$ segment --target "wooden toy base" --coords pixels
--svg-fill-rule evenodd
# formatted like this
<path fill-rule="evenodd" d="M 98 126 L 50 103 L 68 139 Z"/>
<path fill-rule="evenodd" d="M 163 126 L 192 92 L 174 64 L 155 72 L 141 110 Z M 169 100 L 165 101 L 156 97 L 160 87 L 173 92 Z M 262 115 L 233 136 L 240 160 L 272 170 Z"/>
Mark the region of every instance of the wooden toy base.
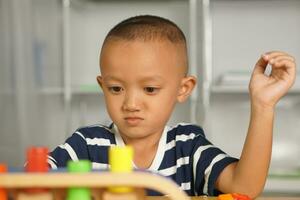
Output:
<path fill-rule="evenodd" d="M 142 172 L 135 172 L 124 174 L 120 174 L 105 172 L 91 172 L 93 173 L 79 174 L 58 173 L 38 174 L 19 173 L 11 174 L 0 174 L 0 188 L 4 188 L 9 193 L 10 199 L 17 200 L 66 200 L 67 189 L 71 187 L 86 187 L 91 188 L 93 200 L 168 200 L 166 199 L 175 200 L 186 200 L 190 199 L 195 200 L 217 200 L 217 197 L 189 197 L 182 191 L 178 187 L 174 182 L 158 175 Z M 108 192 L 107 187 L 114 187 L 123 186 L 128 186 L 134 188 L 134 193 L 115 194 Z M 299 197 L 260 197 L 256 200 L 299 200 Z M 29 188 L 49 188 L 48 192 L 39 194 L 25 193 L 24 190 Z M 167 196 L 153 197 L 145 196 L 144 188 L 154 190 L 166 195 Z"/>
<path fill-rule="evenodd" d="M 93 200 L 145 200 L 145 193 L 144 189 L 136 189 L 129 193 L 122 193 L 116 194 L 118 193 L 112 193 L 106 190 L 98 189 L 92 189 L 92 195 L 91 195 Z M 65 200 L 66 198 L 66 190 L 62 189 L 56 189 L 58 190 L 53 190 L 48 192 L 36 193 L 29 193 L 18 191 L 14 191 L 14 194 L 12 198 L 16 200 Z"/>
<path fill-rule="evenodd" d="M 28 193 L 21 193 L 21 192 L 16 195 L 16 200 L 53 200 L 54 198 L 53 194 L 48 192 L 34 194 Z"/>
<path fill-rule="evenodd" d="M 84 187 L 91 188 L 91 193 L 94 200 L 145 200 L 145 193 L 144 188 L 150 189 L 168 195 L 168 199 L 177 200 L 188 200 L 189 198 L 184 192 L 180 190 L 176 184 L 170 180 L 158 175 L 145 172 L 117 173 L 102 172 L 92 172 L 88 173 L 35 173 L 26 173 L 4 174 L 0 174 L 0 188 L 5 188 L 15 200 L 66 200 L 66 189 L 73 187 Z M 108 187 L 120 187 L 124 186 L 133 188 L 133 192 L 125 193 L 112 193 L 107 190 Z M 30 188 L 45 188 L 50 190 L 48 192 L 32 194 L 34 193 L 25 193 L 24 190 Z"/>

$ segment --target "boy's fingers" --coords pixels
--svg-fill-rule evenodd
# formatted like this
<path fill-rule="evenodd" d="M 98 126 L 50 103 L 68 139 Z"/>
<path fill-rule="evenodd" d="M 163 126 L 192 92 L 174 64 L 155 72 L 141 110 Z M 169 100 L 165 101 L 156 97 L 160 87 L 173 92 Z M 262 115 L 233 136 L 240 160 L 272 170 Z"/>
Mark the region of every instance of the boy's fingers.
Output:
<path fill-rule="evenodd" d="M 273 65 L 275 71 L 276 70 L 285 70 L 285 71 L 290 77 L 293 82 L 296 77 L 296 68 L 294 66 L 294 62 L 292 62 L 288 60 L 283 60 Z M 284 69 L 281 69 L 282 68 Z"/>
<path fill-rule="evenodd" d="M 277 68 L 286 67 L 286 68 L 288 71 L 291 70 L 295 71 L 296 70 L 295 67 L 295 63 L 289 60 L 282 60 L 280 61 L 279 61 L 273 64 L 272 66 L 275 68 Z"/>
<path fill-rule="evenodd" d="M 284 55 L 280 55 L 282 56 L 278 56 L 269 60 L 269 62 L 271 65 L 281 61 L 284 60 L 288 60 L 292 62 L 294 62 L 294 58 L 290 56 Z"/>
<path fill-rule="evenodd" d="M 262 56 L 257 62 L 255 65 L 255 67 L 253 71 L 253 74 L 263 74 L 265 70 L 267 65 L 268 65 L 268 61 L 266 61 Z"/>
<path fill-rule="evenodd" d="M 273 51 L 271 52 L 269 52 L 262 54 L 262 56 L 265 60 L 269 60 L 275 58 L 276 56 L 280 56 L 285 55 L 283 52 Z"/>
<path fill-rule="evenodd" d="M 280 51 L 269 51 L 271 52 L 266 52 L 262 55 L 272 56 L 287 55 L 289 55 L 287 53 Z"/>
<path fill-rule="evenodd" d="M 271 51 L 273 52 L 268 52 L 262 55 L 262 56 L 265 60 L 269 60 L 274 59 L 277 57 L 282 56 L 286 56 L 290 57 L 294 62 L 295 60 L 293 57 L 286 53 L 277 51 Z"/>
<path fill-rule="evenodd" d="M 276 68 L 284 67 L 285 66 L 288 70 L 290 69 L 292 70 L 288 72 L 291 73 L 293 73 L 295 69 L 295 59 L 291 56 L 290 55 L 283 52 L 277 51 L 273 51 L 263 54 L 261 57 L 257 62 L 254 69 L 253 74 L 258 74 L 256 73 L 262 74 L 264 73 L 267 65 L 269 64 Z"/>

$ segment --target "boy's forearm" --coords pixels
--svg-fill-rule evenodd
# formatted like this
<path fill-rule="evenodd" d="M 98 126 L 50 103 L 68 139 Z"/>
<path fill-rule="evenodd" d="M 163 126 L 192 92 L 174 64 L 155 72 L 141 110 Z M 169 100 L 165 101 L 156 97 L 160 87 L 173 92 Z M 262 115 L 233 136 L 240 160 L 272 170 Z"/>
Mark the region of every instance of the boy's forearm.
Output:
<path fill-rule="evenodd" d="M 274 108 L 266 108 L 261 106 L 257 106 L 252 104 L 251 107 L 251 114 L 249 127 L 248 132 L 240 160 L 236 166 L 235 171 L 233 178 L 235 184 L 234 188 L 240 192 L 251 194 L 251 196 L 255 196 L 259 195 L 263 189 L 268 172 L 271 157 L 272 145 L 273 126 L 274 116 Z"/>
<path fill-rule="evenodd" d="M 295 60 L 293 57 L 286 53 L 278 51 L 272 51 L 264 54 L 258 60 L 252 73 L 249 85 L 249 89 L 251 100 L 251 117 L 248 132 L 240 160 L 239 162 L 228 165 L 220 175 L 216 184 L 217 188 L 222 191 L 237 192 L 245 193 L 252 197 L 258 196 L 263 189 L 268 172 L 271 157 L 273 132 L 274 110 L 277 103 L 288 91 L 295 81 L 296 73 L 296 65 Z M 272 72 L 266 76 L 265 71 L 269 63 L 272 67 Z"/>

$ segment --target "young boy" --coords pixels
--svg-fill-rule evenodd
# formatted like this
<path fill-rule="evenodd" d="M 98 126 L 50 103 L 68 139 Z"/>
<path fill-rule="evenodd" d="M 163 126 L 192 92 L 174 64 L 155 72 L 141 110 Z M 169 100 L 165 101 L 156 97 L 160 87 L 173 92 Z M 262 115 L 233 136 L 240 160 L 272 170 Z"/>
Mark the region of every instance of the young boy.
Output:
<path fill-rule="evenodd" d="M 252 197 L 258 196 L 264 187 L 270 161 L 272 141 L 272 131 L 275 105 L 281 97 L 285 95 L 295 80 L 295 63 L 294 58 L 285 53 L 277 51 L 266 53 L 258 60 L 253 72 L 249 87 L 251 100 L 251 118 L 248 133 L 240 159 L 232 158 L 210 143 L 205 137 L 203 130 L 199 126 L 181 123 L 173 127 L 165 126 L 177 102 L 184 102 L 190 95 L 196 83 L 196 78 L 187 74 L 188 66 L 186 42 L 184 34 L 173 22 L 156 16 L 138 16 L 127 19 L 115 26 L 107 35 L 100 54 L 100 65 L 101 75 L 97 76 L 97 80 L 103 91 L 108 112 L 113 122 L 110 126 L 98 125 L 80 128 L 62 145 L 56 148 L 51 154 L 48 161 L 52 168 L 65 167 L 67 160 L 90 159 L 94 168 L 108 169 L 108 148 L 113 145 L 131 145 L 134 150 L 134 166 L 139 169 L 146 169 L 157 172 L 172 179 L 189 195 L 215 195 L 219 192 L 226 193 L 236 192 L 246 194 Z M 272 72 L 270 76 L 263 75 L 268 63 L 272 65 Z"/>

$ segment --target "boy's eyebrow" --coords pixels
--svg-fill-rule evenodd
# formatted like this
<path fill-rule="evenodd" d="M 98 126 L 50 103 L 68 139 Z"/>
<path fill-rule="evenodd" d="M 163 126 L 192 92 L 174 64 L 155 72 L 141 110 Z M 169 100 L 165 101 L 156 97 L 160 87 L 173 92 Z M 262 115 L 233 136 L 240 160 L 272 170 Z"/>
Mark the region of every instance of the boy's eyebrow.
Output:
<path fill-rule="evenodd" d="M 163 77 L 162 77 L 158 75 L 154 76 L 148 76 L 141 78 L 141 82 L 156 81 L 163 81 L 164 80 Z"/>
<path fill-rule="evenodd" d="M 110 76 L 107 76 L 103 77 L 103 80 L 106 81 L 114 80 L 117 81 L 122 82 L 122 80 L 116 77 Z"/>
<path fill-rule="evenodd" d="M 164 80 L 162 76 L 156 75 L 154 76 L 149 76 L 141 77 L 140 82 L 158 81 L 162 81 L 161 82 Z M 106 76 L 102 78 L 104 79 L 102 80 L 106 81 L 110 81 L 114 80 L 115 81 L 124 82 L 123 80 L 117 77 L 111 76 Z"/>

